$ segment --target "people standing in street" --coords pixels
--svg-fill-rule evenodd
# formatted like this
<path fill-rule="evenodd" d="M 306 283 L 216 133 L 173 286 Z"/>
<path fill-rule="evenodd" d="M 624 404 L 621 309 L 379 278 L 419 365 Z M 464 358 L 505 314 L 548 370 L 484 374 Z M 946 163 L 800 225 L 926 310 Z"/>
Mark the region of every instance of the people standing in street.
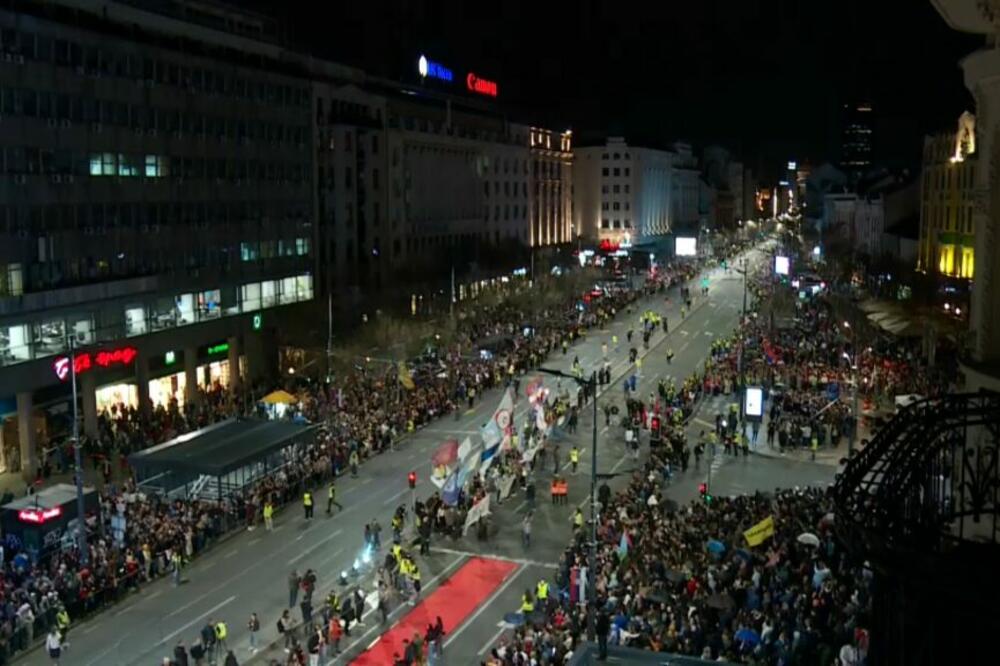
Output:
<path fill-rule="evenodd" d="M 250 651 L 252 655 L 257 652 L 257 634 L 260 630 L 260 622 L 258 616 L 255 612 L 252 612 L 247 623 L 247 628 L 249 633 Z"/>
<path fill-rule="evenodd" d="M 264 504 L 263 511 L 263 515 L 266 531 L 273 531 L 273 522 L 274 506 L 270 499 L 267 499 Z"/>
<path fill-rule="evenodd" d="M 304 515 L 306 520 L 309 521 L 313 518 L 313 498 L 311 492 L 305 491 L 303 495 L 303 500 Z"/>
<path fill-rule="evenodd" d="M 525 549 L 529 548 L 531 542 L 532 520 L 533 516 L 531 510 L 528 510 L 522 520 L 522 543 Z"/>
<path fill-rule="evenodd" d="M 286 608 L 282 613 L 277 622 L 277 629 L 280 635 L 283 639 L 285 653 L 290 653 L 291 648 L 295 641 L 291 618 L 288 610 Z"/>
<path fill-rule="evenodd" d="M 46 638 L 46 648 L 52 663 L 58 666 L 61 657 L 62 647 L 62 640 L 56 628 L 52 626 Z"/>
<path fill-rule="evenodd" d="M 335 504 L 340 511 L 344 510 L 343 507 L 336 499 L 336 486 L 334 481 L 331 482 L 328 488 L 328 500 L 326 512 L 328 516 L 332 515 L 332 509 Z"/>
<path fill-rule="evenodd" d="M 227 643 L 228 627 L 224 621 L 219 620 L 214 627 L 216 655 L 223 654 L 228 651 Z"/>
<path fill-rule="evenodd" d="M 292 608 L 295 607 L 302 579 L 299 575 L 296 570 L 292 570 L 288 577 L 288 583 L 289 599 L 288 608 Z"/>
<path fill-rule="evenodd" d="M 181 554 L 179 550 L 175 549 L 171 554 L 172 576 L 172 582 L 174 587 L 180 586 L 182 579 L 182 564 L 183 562 Z"/>
<path fill-rule="evenodd" d="M 570 451 L 570 459 L 572 467 L 572 473 L 576 476 L 580 455 L 579 448 L 574 444 Z"/>

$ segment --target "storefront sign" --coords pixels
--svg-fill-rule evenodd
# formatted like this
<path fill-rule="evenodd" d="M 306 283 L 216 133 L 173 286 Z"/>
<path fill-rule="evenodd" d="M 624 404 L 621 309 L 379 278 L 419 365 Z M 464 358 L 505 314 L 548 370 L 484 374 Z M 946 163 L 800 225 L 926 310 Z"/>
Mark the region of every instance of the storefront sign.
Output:
<path fill-rule="evenodd" d="M 481 78 L 471 72 L 466 77 L 467 87 L 470 91 L 493 97 L 497 97 L 498 93 L 498 87 L 496 82 Z"/>
<path fill-rule="evenodd" d="M 164 365 L 173 365 L 176 361 L 176 352 L 171 350 L 165 353 L 164 358 Z"/>
<path fill-rule="evenodd" d="M 223 342 L 207 347 L 206 352 L 207 355 L 213 355 L 228 352 L 229 348 L 229 344 L 227 342 Z"/>
<path fill-rule="evenodd" d="M 421 77 L 428 77 L 437 79 L 448 82 L 452 82 L 453 78 L 452 70 L 436 62 L 430 60 L 423 55 L 418 58 L 418 72 Z"/>
<path fill-rule="evenodd" d="M 253 315 L 252 326 L 253 330 L 260 330 L 262 327 L 262 314 L 258 313 Z"/>
<path fill-rule="evenodd" d="M 46 509 L 23 509 L 18 512 L 18 518 L 23 522 L 38 524 L 42 524 L 49 520 L 62 516 L 62 509 L 59 505 Z"/>
<path fill-rule="evenodd" d="M 118 349 L 101 351 L 94 354 L 88 353 L 78 354 L 73 357 L 73 370 L 76 374 L 80 374 L 93 368 L 94 364 L 105 369 L 114 365 L 126 365 L 134 361 L 139 352 L 133 347 L 124 347 Z M 61 381 L 65 381 L 69 378 L 70 366 L 70 361 L 68 357 L 58 357 L 52 365 L 56 375 Z"/>

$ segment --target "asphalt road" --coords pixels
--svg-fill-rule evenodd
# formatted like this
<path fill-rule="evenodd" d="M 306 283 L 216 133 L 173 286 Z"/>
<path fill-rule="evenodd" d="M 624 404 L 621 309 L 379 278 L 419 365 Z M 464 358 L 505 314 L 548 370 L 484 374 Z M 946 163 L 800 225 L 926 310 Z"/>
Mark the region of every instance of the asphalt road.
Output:
<path fill-rule="evenodd" d="M 502 397 L 499 390 L 487 393 L 471 412 L 438 421 L 407 438 L 396 450 L 365 463 L 357 480 L 345 476 L 337 485 L 344 509 L 327 518 L 320 506 L 315 520 L 308 525 L 296 506 L 277 514 L 275 532 L 242 532 L 227 539 L 185 569 L 185 584 L 175 588 L 166 580 L 152 584 L 122 604 L 72 628 L 63 662 L 83 666 L 158 664 L 180 639 L 188 645 L 208 618 L 226 620 L 230 633 L 229 643 L 243 663 L 249 661 L 249 637 L 245 628 L 249 613 L 257 612 L 263 626 L 257 641 L 264 644 L 277 638 L 275 623 L 288 601 L 286 578 L 291 569 L 314 568 L 319 578 L 316 605 L 360 556 L 364 524 L 376 517 L 387 527 L 395 507 L 412 499 L 405 476 L 412 470 L 418 474 L 417 498 L 428 497 L 435 489 L 429 481 L 431 452 L 445 439 L 477 434 Z M 472 531 L 467 538 L 435 540 L 430 557 L 419 558 L 426 595 L 472 555 L 487 554 L 518 562 L 516 572 L 458 627 L 447 627 L 445 664 L 476 664 L 504 629 L 498 622 L 518 606 L 521 593 L 543 577 L 551 578 L 558 558 L 571 536 L 572 507 L 586 503 L 589 486 L 591 419 L 587 408 L 576 433 L 560 443 L 564 465 L 574 438 L 582 451 L 579 475 L 570 478 L 568 507 L 548 504 L 546 478 L 541 474 L 531 549 L 521 547 L 520 523 L 526 505 L 517 493 L 494 511 L 494 534 L 485 542 L 476 541 Z M 672 375 L 679 382 L 703 362 L 714 336 L 727 335 L 736 326 L 743 295 L 742 276 L 717 269 L 711 273 L 709 296 L 698 300 L 682 323 L 675 293 L 668 303 L 656 296 L 635 307 L 630 322 L 624 312 L 610 328 L 590 334 L 563 355 L 557 352 L 545 366 L 568 371 L 576 355 L 588 372 L 602 360 L 601 344 L 617 333 L 621 348 L 609 350 L 614 380 L 599 399 L 622 403 L 622 378 L 630 372 L 624 335 L 629 326 L 638 330 L 638 313 L 647 306 L 667 315 L 671 333 L 654 335 L 640 371 L 639 396 L 654 391 L 659 376 Z M 682 503 L 691 499 L 712 465 L 712 492 L 718 495 L 828 482 L 834 472 L 829 466 L 758 456 L 733 459 L 721 456 L 675 477 L 667 496 Z M 604 427 L 602 414 L 599 420 L 599 473 L 628 472 L 635 464 L 625 455 L 623 434 L 619 426 Z M 383 630 L 370 614 L 343 644 L 346 653 L 331 663 L 344 664 L 374 641 Z M 50 664 L 39 649 L 19 659 L 19 664 Z M 350 582 L 371 590 L 370 565 L 362 564 L 362 574 Z M 522 397 L 515 410 L 515 425 L 521 425 L 529 406 Z M 676 352 L 669 366 L 664 352 L 668 345 Z M 406 614 L 406 605 L 396 609 L 390 622 Z M 612 488 L 627 480 L 627 474 L 611 480 Z M 762 254 L 754 253 L 751 260 L 761 260 Z"/>

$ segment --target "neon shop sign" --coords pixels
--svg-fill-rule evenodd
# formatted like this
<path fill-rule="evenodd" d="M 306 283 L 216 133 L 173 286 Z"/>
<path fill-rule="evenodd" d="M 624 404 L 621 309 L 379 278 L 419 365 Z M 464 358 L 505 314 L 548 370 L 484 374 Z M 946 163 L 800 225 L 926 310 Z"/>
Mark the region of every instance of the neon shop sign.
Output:
<path fill-rule="evenodd" d="M 437 79 L 448 82 L 453 82 L 453 74 L 451 70 L 439 63 L 430 60 L 423 55 L 418 58 L 418 72 L 423 79 L 428 77 Z"/>
<path fill-rule="evenodd" d="M 118 349 L 101 351 L 94 354 L 88 353 L 78 354 L 73 357 L 73 372 L 78 375 L 97 367 L 106 368 L 118 365 L 127 365 L 133 362 L 138 355 L 138 351 L 133 347 L 123 347 Z M 59 357 L 53 363 L 53 370 L 60 381 L 66 381 L 70 375 L 70 357 Z"/>
<path fill-rule="evenodd" d="M 56 506 L 51 508 L 41 509 L 23 509 L 18 512 L 18 519 L 23 522 L 35 524 L 42 524 L 52 519 L 59 518 L 62 514 L 62 510 L 60 506 Z"/>
<path fill-rule="evenodd" d="M 466 78 L 467 90 L 492 97 L 497 97 L 498 93 L 498 86 L 496 82 L 482 78 L 470 72 Z"/>

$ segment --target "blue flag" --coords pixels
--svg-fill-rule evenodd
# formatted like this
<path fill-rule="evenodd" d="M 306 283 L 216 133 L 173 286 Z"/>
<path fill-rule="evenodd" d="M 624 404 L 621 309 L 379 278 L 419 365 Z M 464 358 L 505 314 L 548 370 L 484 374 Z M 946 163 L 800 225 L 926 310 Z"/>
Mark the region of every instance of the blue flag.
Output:
<path fill-rule="evenodd" d="M 458 503 L 462 486 L 459 484 L 459 469 L 456 469 L 450 474 L 443 487 L 441 492 L 442 500 L 446 505 L 453 506 Z"/>

